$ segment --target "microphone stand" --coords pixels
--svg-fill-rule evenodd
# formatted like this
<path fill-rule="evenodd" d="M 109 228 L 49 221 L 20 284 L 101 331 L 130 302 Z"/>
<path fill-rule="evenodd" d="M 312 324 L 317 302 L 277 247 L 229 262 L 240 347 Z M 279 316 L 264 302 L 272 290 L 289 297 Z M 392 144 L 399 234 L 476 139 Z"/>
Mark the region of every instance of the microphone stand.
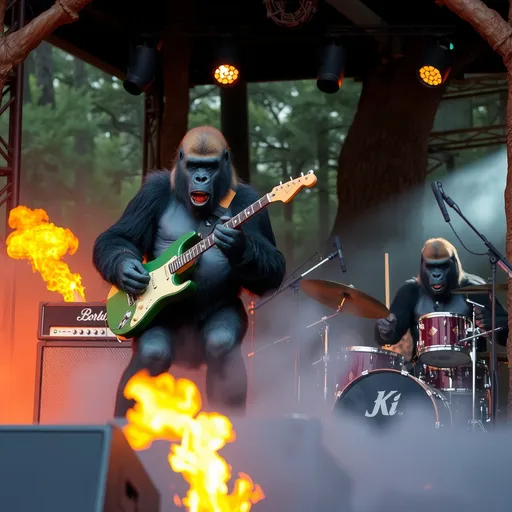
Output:
<path fill-rule="evenodd" d="M 249 314 L 254 318 L 254 312 L 269 302 L 284 291 L 288 289 L 293 288 L 297 306 L 297 311 L 299 307 L 298 292 L 299 294 L 299 282 L 306 276 L 329 261 L 337 257 L 339 252 L 335 251 L 312 267 L 298 276 L 284 283 L 284 285 L 278 290 L 267 298 L 260 301 L 256 304 L 251 306 L 248 310 Z M 300 359 L 300 344 L 295 340 L 294 382 L 294 390 L 297 403 L 300 403 L 301 399 L 300 368 L 299 369 Z"/>
<path fill-rule="evenodd" d="M 456 203 L 449 197 L 443 193 L 443 199 L 460 217 L 474 232 L 482 241 L 488 249 L 488 254 L 491 267 L 492 276 L 491 309 L 491 370 L 491 422 L 494 427 L 496 422 L 497 402 L 497 363 L 496 340 L 496 282 L 497 266 L 512 279 L 512 266 L 504 256 L 500 252 L 483 234 L 478 231 L 464 215 Z"/>

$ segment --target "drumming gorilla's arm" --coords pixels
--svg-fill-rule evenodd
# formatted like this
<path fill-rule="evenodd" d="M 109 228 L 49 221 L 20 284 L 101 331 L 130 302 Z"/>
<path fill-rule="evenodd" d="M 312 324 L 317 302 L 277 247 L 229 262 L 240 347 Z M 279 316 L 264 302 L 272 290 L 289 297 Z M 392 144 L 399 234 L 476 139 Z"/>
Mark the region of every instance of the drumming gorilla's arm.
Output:
<path fill-rule="evenodd" d="M 409 329 L 414 326 L 415 320 L 415 314 L 414 316 L 415 307 L 419 297 L 419 285 L 416 279 L 409 279 L 398 290 L 390 306 L 390 317 L 378 320 L 375 327 L 375 341 L 380 346 L 388 344 L 393 345 L 399 342 Z"/>
<path fill-rule="evenodd" d="M 486 331 L 491 330 L 492 326 L 492 306 L 491 297 L 485 293 L 481 295 L 470 295 L 469 299 L 476 303 L 480 304 L 485 307 L 483 309 L 475 306 L 475 317 L 477 326 Z M 496 341 L 499 345 L 506 346 L 508 335 L 508 313 L 496 298 L 496 326 L 497 328 L 501 327 L 502 329 L 496 332 Z M 477 276 L 465 273 L 463 286 L 485 284 L 485 280 Z"/>

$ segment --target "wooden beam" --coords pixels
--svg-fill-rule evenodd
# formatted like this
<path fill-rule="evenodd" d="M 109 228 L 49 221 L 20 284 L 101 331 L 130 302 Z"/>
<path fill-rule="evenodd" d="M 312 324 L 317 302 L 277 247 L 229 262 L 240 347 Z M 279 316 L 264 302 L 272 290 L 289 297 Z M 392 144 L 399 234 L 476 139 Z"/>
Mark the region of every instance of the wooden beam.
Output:
<path fill-rule="evenodd" d="M 49 43 L 77 58 L 82 60 L 108 74 L 114 76 L 120 80 L 124 80 L 126 74 L 126 70 L 122 70 L 98 58 L 70 43 L 52 34 L 45 40 Z"/>

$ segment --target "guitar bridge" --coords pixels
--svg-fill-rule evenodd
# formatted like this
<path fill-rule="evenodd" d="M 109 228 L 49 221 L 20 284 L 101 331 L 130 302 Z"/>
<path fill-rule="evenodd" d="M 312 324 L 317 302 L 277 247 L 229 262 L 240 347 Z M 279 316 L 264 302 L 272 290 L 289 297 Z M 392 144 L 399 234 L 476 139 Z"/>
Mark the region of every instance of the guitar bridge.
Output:
<path fill-rule="evenodd" d="M 137 300 L 137 298 L 138 297 L 127 294 L 128 305 L 130 306 L 130 307 L 134 305 Z"/>

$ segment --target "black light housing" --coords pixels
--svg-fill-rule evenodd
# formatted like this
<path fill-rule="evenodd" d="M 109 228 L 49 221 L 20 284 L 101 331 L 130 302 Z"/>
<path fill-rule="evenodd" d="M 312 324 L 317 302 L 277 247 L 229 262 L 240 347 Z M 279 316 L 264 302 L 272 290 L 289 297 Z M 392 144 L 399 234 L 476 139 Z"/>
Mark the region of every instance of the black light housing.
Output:
<path fill-rule="evenodd" d="M 418 67 L 417 74 L 419 80 L 425 87 L 434 88 L 442 86 L 448 77 L 451 70 L 451 57 L 450 53 L 453 48 L 452 43 L 436 43 L 427 48 Z"/>
<path fill-rule="evenodd" d="M 158 52 L 157 48 L 146 44 L 136 46 L 125 80 L 123 82 L 123 86 L 128 93 L 134 95 L 139 95 L 149 89 L 155 78 L 157 68 Z"/>
<path fill-rule="evenodd" d="M 213 63 L 212 76 L 215 83 L 222 87 L 229 87 L 235 85 L 240 79 L 240 66 L 238 56 L 235 47 L 228 41 L 223 41 L 217 49 Z"/>
<path fill-rule="evenodd" d="M 342 85 L 345 70 L 346 52 L 343 47 L 335 44 L 330 44 L 323 49 L 322 62 L 317 79 L 317 86 L 320 91 L 327 94 L 332 94 L 338 92 Z"/>

